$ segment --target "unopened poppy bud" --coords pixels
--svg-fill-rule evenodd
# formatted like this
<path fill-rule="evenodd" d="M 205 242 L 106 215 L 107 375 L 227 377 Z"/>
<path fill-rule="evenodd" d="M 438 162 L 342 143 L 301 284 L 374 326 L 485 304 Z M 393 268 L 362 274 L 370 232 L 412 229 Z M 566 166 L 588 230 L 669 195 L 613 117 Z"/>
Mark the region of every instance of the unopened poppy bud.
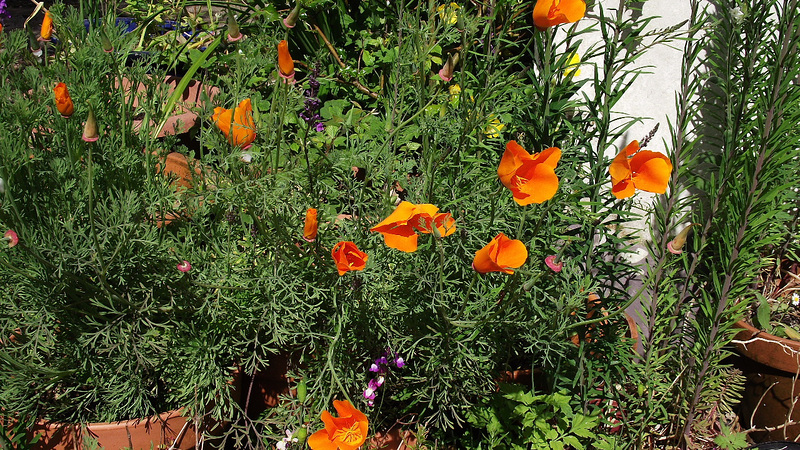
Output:
<path fill-rule="evenodd" d="M 305 440 L 307 436 L 307 429 L 305 426 L 301 426 L 293 435 L 292 437 L 295 438 L 301 443 L 305 442 Z"/>
<path fill-rule="evenodd" d="M 304 379 L 301 379 L 297 386 L 297 398 L 300 403 L 304 403 L 305 400 L 307 395 L 307 385 Z"/>
<path fill-rule="evenodd" d="M 689 233 L 692 227 L 700 225 L 699 223 L 692 223 L 686 227 L 671 241 L 667 244 L 667 248 L 671 253 L 676 254 L 680 254 L 684 251 L 682 249 L 687 239 Z"/>
<path fill-rule="evenodd" d="M 52 16 L 49 11 L 46 11 L 42 24 L 40 34 L 40 39 L 44 41 L 48 41 L 51 39 L 53 30 L 53 21 Z"/>
<path fill-rule="evenodd" d="M 288 43 L 285 39 L 279 42 L 277 47 L 278 51 L 278 62 L 279 74 L 282 78 L 286 79 L 288 83 L 294 83 L 294 78 L 295 74 L 294 63 L 288 49 Z"/>
<path fill-rule="evenodd" d="M 90 104 L 87 120 L 84 127 L 82 138 L 85 142 L 94 142 L 99 139 L 99 135 L 95 115 Z"/>
<path fill-rule="evenodd" d="M 444 66 L 440 70 L 438 74 L 443 81 L 448 82 L 452 80 L 455 70 L 455 66 L 458 62 L 459 58 L 459 53 L 449 54 Z"/>
<path fill-rule="evenodd" d="M 229 9 L 227 12 L 227 38 L 228 42 L 234 42 L 240 40 L 243 36 L 240 32 L 238 24 L 232 11 Z"/>
<path fill-rule="evenodd" d="M 109 53 L 113 52 L 113 46 L 110 40 L 106 35 L 105 33 L 102 33 L 100 37 L 102 46 L 104 51 L 104 52 Z"/>
<path fill-rule="evenodd" d="M 294 7 L 287 17 L 283 20 L 283 24 L 284 24 L 286 28 L 290 29 L 295 27 L 300 15 L 301 7 L 299 1 Z"/>
<path fill-rule="evenodd" d="M 33 55 L 37 57 L 41 56 L 42 52 L 40 45 L 40 43 L 37 39 L 33 31 L 26 27 L 28 33 L 29 41 L 29 48 Z"/>

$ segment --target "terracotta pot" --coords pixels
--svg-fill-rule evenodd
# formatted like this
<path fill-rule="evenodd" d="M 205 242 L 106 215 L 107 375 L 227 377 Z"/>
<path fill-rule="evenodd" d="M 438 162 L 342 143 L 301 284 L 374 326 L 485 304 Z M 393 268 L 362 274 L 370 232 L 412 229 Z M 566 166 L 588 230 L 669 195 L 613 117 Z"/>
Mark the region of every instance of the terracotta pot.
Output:
<path fill-rule="evenodd" d="M 203 94 L 208 96 L 209 102 L 219 92 L 218 88 L 206 85 L 196 80 L 192 80 L 188 85 L 176 105 L 175 109 L 163 128 L 155 137 L 162 137 L 166 135 L 174 135 L 188 132 L 194 126 L 198 119 L 197 114 L 191 109 L 200 106 L 203 99 Z M 129 98 L 133 94 L 133 108 L 139 107 L 139 96 L 147 94 L 145 84 L 140 83 L 134 88 L 129 80 L 123 78 L 122 87 Z M 167 76 L 163 82 L 168 96 L 172 94 L 181 80 L 181 77 Z M 133 119 L 134 130 L 139 130 L 142 124 L 142 117 L 138 116 Z M 157 125 L 152 122 L 152 126 Z"/>
<path fill-rule="evenodd" d="M 800 378 L 800 342 L 785 339 L 764 332 L 743 321 L 738 321 L 735 326 L 742 329 L 736 336 L 733 343 L 741 357 L 733 363 L 741 370 L 746 378 L 745 388 L 740 406 L 739 415 L 744 427 L 749 428 L 753 427 L 760 430 L 748 433 L 755 442 L 771 440 L 790 440 L 795 441 L 800 439 Z M 798 424 L 783 427 L 790 420 Z"/>
<path fill-rule="evenodd" d="M 394 427 L 385 432 L 379 432 L 364 444 L 366 449 L 373 450 L 407 450 L 412 448 L 416 448 L 417 440 L 414 434 L 409 430 L 404 430 L 399 427 Z"/>
<path fill-rule="evenodd" d="M 32 447 L 33 449 L 48 450 L 63 450 L 81 448 L 93 448 L 147 450 L 155 448 L 194 449 L 200 437 L 191 418 L 182 417 L 182 410 L 165 412 L 157 417 L 146 419 L 137 419 L 112 423 L 68 424 L 39 421 L 30 432 L 41 437 Z"/>

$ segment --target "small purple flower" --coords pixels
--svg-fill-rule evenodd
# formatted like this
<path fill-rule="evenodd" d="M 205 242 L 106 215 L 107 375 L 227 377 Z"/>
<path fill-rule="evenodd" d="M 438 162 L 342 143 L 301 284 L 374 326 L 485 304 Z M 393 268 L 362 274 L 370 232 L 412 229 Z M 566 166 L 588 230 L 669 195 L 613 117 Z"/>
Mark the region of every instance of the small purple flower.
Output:
<path fill-rule="evenodd" d="M 322 124 L 322 118 L 318 112 L 322 105 L 322 101 L 317 97 L 319 92 L 320 84 L 316 78 L 319 74 L 319 65 L 316 65 L 309 75 L 309 89 L 304 90 L 304 97 L 306 97 L 304 104 L 304 110 L 299 115 L 308 125 L 309 127 L 313 127 L 316 131 L 320 132 L 324 131 L 324 124 Z"/>
<path fill-rule="evenodd" d="M 375 363 L 379 365 L 384 365 L 388 364 L 388 361 L 386 357 L 384 356 L 381 357 L 375 360 Z"/>
<path fill-rule="evenodd" d="M 372 372 L 379 372 L 381 369 L 377 364 L 373 363 L 370 367 L 369 371 L 370 370 Z"/>
<path fill-rule="evenodd" d="M 394 362 L 397 368 L 401 368 L 404 367 L 405 363 L 404 359 L 401 357 L 397 357 Z"/>
<path fill-rule="evenodd" d="M 0 22 L 4 19 L 10 19 L 11 17 L 7 10 L 8 6 L 7 5 L 7 1 L 5 0 L 0 0 Z"/>

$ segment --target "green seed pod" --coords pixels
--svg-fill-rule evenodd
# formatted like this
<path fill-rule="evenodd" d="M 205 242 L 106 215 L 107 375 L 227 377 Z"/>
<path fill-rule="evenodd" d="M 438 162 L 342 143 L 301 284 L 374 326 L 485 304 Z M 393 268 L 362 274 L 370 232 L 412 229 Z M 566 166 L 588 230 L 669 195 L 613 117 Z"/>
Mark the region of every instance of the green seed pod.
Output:
<path fill-rule="evenodd" d="M 297 399 L 298 399 L 300 403 L 304 403 L 306 399 L 307 395 L 307 387 L 306 383 L 304 379 L 301 379 L 296 388 L 297 390 Z"/>
<path fill-rule="evenodd" d="M 301 426 L 295 432 L 292 437 L 297 438 L 299 442 L 301 445 L 305 442 L 307 435 L 307 429 L 305 426 Z"/>

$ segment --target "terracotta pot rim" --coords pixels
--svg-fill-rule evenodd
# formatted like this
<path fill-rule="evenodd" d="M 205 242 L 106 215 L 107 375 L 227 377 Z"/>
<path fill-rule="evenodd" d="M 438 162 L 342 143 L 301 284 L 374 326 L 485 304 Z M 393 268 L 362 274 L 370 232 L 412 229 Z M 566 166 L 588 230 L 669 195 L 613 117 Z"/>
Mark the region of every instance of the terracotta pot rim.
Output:
<path fill-rule="evenodd" d="M 743 320 L 735 322 L 734 327 L 742 330 L 737 333 L 734 339 L 738 341 L 748 341 L 754 338 L 760 339 L 744 344 L 740 342 L 734 342 L 735 348 L 741 355 L 761 364 L 792 374 L 800 374 L 800 342 L 778 337 L 756 328 Z"/>
<path fill-rule="evenodd" d="M 95 430 L 102 430 L 121 427 L 119 426 L 133 427 L 143 423 L 147 424 L 150 423 L 165 422 L 170 419 L 178 417 L 185 417 L 187 421 L 192 419 L 183 415 L 185 408 L 180 408 L 171 410 L 149 417 L 107 422 L 89 422 L 85 423 L 79 422 L 72 423 L 68 422 L 51 421 L 47 419 L 37 419 L 37 425 L 49 428 L 58 428 L 62 427 L 83 426 Z"/>

